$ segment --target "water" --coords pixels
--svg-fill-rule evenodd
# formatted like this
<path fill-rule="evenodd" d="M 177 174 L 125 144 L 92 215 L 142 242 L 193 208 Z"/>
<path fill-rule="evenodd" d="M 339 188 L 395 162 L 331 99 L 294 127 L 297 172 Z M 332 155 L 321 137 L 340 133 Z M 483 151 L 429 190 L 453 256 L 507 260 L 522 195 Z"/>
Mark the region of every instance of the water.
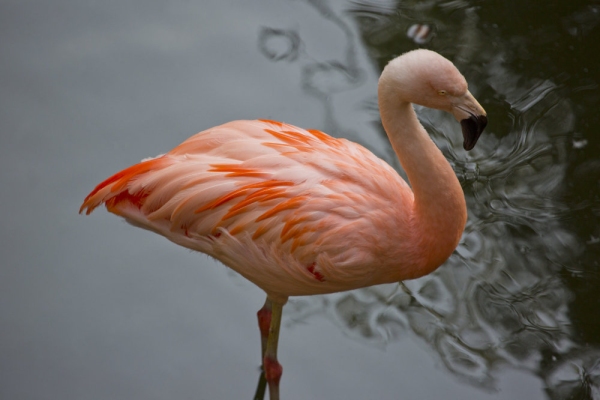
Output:
<path fill-rule="evenodd" d="M 461 244 L 449 261 L 433 275 L 414 281 L 319 297 L 291 299 L 285 310 L 280 350 L 284 371 L 281 391 L 285 399 L 342 398 L 600 399 L 600 294 L 600 159 L 599 118 L 600 5 L 590 2 L 557 3 L 499 1 L 264 1 L 254 3 L 211 1 L 195 4 L 187 2 L 4 2 L 2 13 L 0 139 L 0 199 L 6 210 L 0 233 L 4 265 L 0 270 L 0 398 L 158 398 L 251 398 L 258 375 L 259 340 L 254 314 L 263 302 L 262 292 L 205 256 L 189 253 L 151 234 L 136 230 L 101 211 L 86 219 L 75 214 L 85 194 L 104 177 L 145 157 L 164 152 L 197 131 L 236 118 L 274 118 L 361 142 L 394 166 L 399 167 L 378 121 L 375 90 L 378 73 L 391 57 L 419 46 L 436 50 L 455 62 L 489 116 L 489 126 L 472 153 L 462 151 L 459 125 L 444 113 L 418 109 L 421 119 L 452 164 L 465 189 L 470 217 Z M 427 24 L 432 34 L 420 46 L 406 35 L 413 24 Z"/>

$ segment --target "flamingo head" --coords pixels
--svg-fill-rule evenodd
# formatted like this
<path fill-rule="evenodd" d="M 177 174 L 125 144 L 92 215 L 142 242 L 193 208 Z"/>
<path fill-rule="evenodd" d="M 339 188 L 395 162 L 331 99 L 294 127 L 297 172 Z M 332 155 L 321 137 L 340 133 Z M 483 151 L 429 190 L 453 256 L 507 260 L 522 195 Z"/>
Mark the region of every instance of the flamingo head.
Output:
<path fill-rule="evenodd" d="M 465 150 L 472 150 L 487 124 L 487 114 L 483 108 L 469 91 L 466 79 L 451 62 L 442 56 L 432 51 L 419 49 L 407 53 L 391 61 L 386 68 L 393 68 L 394 73 L 385 75 L 394 77 L 394 85 L 397 89 L 401 101 L 417 104 L 427 107 L 446 111 L 452 114 L 461 125 L 463 136 L 463 146 Z"/>

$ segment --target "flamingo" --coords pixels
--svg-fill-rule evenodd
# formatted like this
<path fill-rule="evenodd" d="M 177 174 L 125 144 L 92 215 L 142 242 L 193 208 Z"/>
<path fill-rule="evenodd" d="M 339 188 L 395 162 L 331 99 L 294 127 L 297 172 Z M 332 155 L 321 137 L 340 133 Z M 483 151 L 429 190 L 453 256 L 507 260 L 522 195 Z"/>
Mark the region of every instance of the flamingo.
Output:
<path fill-rule="evenodd" d="M 184 247 L 211 255 L 267 292 L 265 304 L 257 313 L 261 336 L 263 393 L 268 382 L 270 400 L 279 399 L 279 384 L 283 369 L 276 358 L 282 310 L 289 297 L 330 293 L 417 278 L 432 272 L 448 258 L 458 245 L 467 217 L 466 204 L 460 184 L 452 168 L 418 120 L 412 103 L 452 113 L 462 127 L 465 151 L 473 148 L 487 123 L 486 112 L 469 91 L 466 80 L 451 62 L 435 52 L 421 49 L 408 52 L 390 61 L 381 74 L 378 86 L 378 100 L 382 123 L 397 156 L 408 177 L 410 186 L 387 164 L 362 146 L 344 139 L 334 138 L 318 130 L 304 129 L 271 120 L 233 121 L 198 133 L 163 155 L 140 162 L 115 174 L 96 186 L 83 202 L 79 212 L 89 214 L 101 204 L 133 225 L 155 232 Z"/>

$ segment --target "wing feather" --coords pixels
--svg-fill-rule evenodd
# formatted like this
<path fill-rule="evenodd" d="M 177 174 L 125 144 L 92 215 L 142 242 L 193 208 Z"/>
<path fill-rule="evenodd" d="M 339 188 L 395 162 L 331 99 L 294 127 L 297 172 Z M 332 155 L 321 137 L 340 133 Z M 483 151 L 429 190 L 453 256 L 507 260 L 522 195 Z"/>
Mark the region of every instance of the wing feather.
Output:
<path fill-rule="evenodd" d="M 348 279 L 354 273 L 348 270 L 335 278 L 329 273 L 333 265 L 348 265 L 377 256 L 362 250 L 358 244 L 370 230 L 379 229 L 374 222 L 374 212 L 393 212 L 387 209 L 412 200 L 410 190 L 394 170 L 363 147 L 343 139 L 337 139 L 315 130 L 306 130 L 274 121 L 236 121 L 196 134 L 166 154 L 137 164 L 117 173 L 100 184 L 86 197 L 80 211 L 88 214 L 102 203 L 112 212 L 135 224 L 159 233 L 181 245 L 213 255 L 266 289 L 259 272 L 251 273 L 240 266 L 259 256 L 250 254 L 224 255 L 218 238 L 225 232 L 230 246 L 259 246 L 262 252 L 278 251 L 280 255 L 270 254 L 272 266 L 280 259 L 290 257 L 296 267 L 276 272 L 271 271 L 268 279 L 290 279 L 313 280 L 318 276 L 321 284 L 334 284 L 335 279 Z M 302 271 L 291 274 L 299 265 Z"/>

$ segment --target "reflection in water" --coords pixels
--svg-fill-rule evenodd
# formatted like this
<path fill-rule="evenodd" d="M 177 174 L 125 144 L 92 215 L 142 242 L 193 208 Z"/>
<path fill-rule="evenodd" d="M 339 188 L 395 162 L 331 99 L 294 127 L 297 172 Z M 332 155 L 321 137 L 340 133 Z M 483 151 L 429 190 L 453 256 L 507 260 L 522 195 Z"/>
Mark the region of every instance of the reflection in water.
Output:
<path fill-rule="evenodd" d="M 448 116 L 438 112 L 418 109 L 421 119 L 454 167 L 463 185 L 468 204 L 469 220 L 459 248 L 446 264 L 432 275 L 413 281 L 314 298 L 298 298 L 290 301 L 288 311 L 294 321 L 301 321 L 317 313 L 327 313 L 351 336 L 379 344 L 399 339 L 411 331 L 434 348 L 449 371 L 475 385 L 493 388 L 496 373 L 503 365 L 528 370 L 545 380 L 549 398 L 600 398 L 600 349 L 596 347 L 599 338 L 588 344 L 581 342 L 571 319 L 575 293 L 565 282 L 565 273 L 576 276 L 575 260 L 584 258 L 589 246 L 600 243 L 598 226 L 587 242 L 581 240 L 568 222 L 576 211 L 566 202 L 569 176 L 588 175 L 591 168 L 596 185 L 600 176 L 598 159 L 587 161 L 570 172 L 571 151 L 587 148 L 589 141 L 579 134 L 578 115 L 560 74 L 553 76 L 522 74 L 522 60 L 531 57 L 526 43 L 501 39 L 503 32 L 494 22 L 483 21 L 479 9 L 464 1 L 403 2 L 396 7 L 387 2 L 352 2 L 347 12 L 357 23 L 368 52 L 381 69 L 393 55 L 412 49 L 416 45 L 405 35 L 410 25 L 427 23 L 439 33 L 426 45 L 454 60 L 469 80 L 471 90 L 480 98 L 490 117 L 490 127 L 474 151 L 468 154 L 462 150 L 456 123 Z M 328 129 L 336 133 L 338 127 L 330 98 L 361 83 L 363 74 L 357 66 L 355 33 L 350 29 L 351 24 L 338 17 L 325 2 L 306 1 L 323 16 L 323 22 L 337 25 L 345 33 L 345 59 L 323 62 L 299 59 L 303 64 L 302 84 L 307 93 L 323 102 Z M 598 6 L 585 6 L 562 18 L 560 23 L 567 34 L 576 37 L 588 35 L 600 25 Z M 265 27 L 259 36 L 260 48 L 283 32 Z M 261 51 L 272 60 L 296 60 L 283 52 Z M 577 90 L 597 90 L 597 82 L 587 77 Z M 367 118 L 372 116 L 373 99 L 363 99 Z M 301 38 L 294 36 L 289 43 L 301 43 Z M 594 207 L 584 201 L 580 209 Z M 300 44 L 290 45 L 286 48 L 300 49 Z M 544 41 L 543 31 L 536 31 Z"/>
<path fill-rule="evenodd" d="M 301 44 L 301 41 L 298 33 L 292 30 L 286 30 L 269 28 L 263 27 L 259 34 L 259 49 L 263 55 L 273 61 L 287 60 L 288 61 L 294 61 L 298 56 Z"/>
<path fill-rule="evenodd" d="M 551 399 L 555 400 L 572 398 L 573 399 L 596 399 L 600 398 L 600 351 L 597 349 L 591 351 L 585 350 L 578 350 L 572 352 L 547 372 L 546 383 L 548 387 L 547 391 Z"/>
<path fill-rule="evenodd" d="M 414 41 L 417 45 L 423 45 L 427 43 L 434 38 L 434 31 L 429 25 L 425 24 L 415 24 L 410 26 L 407 32 L 407 36 Z"/>
<path fill-rule="evenodd" d="M 344 48 L 344 59 L 338 60 L 316 61 L 306 53 L 302 59 L 302 85 L 305 91 L 323 104 L 326 130 L 331 133 L 340 132 L 341 129 L 336 119 L 333 104 L 331 100 L 331 95 L 352 89 L 364 81 L 363 71 L 359 68 L 357 62 L 355 34 L 346 21 L 341 18 L 331 9 L 326 1 L 314 0 L 304 0 L 307 4 L 315 9 L 322 18 L 335 25 L 343 32 L 345 41 Z M 259 48 L 266 57 L 274 61 L 285 59 L 292 61 L 296 59 L 299 47 L 304 47 L 301 40 L 296 32 L 288 31 L 267 27 L 263 27 L 260 32 L 258 40 Z M 284 51 L 272 49 L 272 44 L 283 37 L 287 38 L 289 51 Z"/>
<path fill-rule="evenodd" d="M 564 19 L 563 23 L 569 34 L 576 37 L 584 37 L 590 34 L 600 23 L 600 5 L 596 4 L 588 4 Z"/>

